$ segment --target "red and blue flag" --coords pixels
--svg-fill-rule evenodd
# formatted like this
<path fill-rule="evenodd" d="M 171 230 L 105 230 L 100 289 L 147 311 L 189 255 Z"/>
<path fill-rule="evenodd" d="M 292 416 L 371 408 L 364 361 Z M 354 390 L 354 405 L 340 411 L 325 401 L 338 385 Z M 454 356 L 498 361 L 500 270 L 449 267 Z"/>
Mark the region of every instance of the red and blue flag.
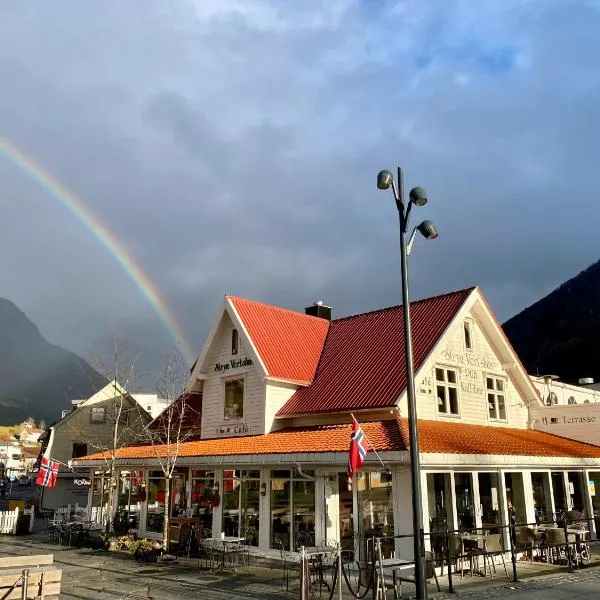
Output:
<path fill-rule="evenodd" d="M 355 473 L 360 469 L 367 454 L 366 439 L 364 432 L 358 422 L 353 417 L 353 424 L 350 438 L 350 442 L 348 466 L 348 478 L 350 482 Z"/>
<path fill-rule="evenodd" d="M 56 480 L 58 476 L 59 467 L 60 463 L 47 458 L 48 457 L 42 457 L 38 475 L 36 479 L 36 484 L 46 487 L 53 488 L 56 484 Z"/>

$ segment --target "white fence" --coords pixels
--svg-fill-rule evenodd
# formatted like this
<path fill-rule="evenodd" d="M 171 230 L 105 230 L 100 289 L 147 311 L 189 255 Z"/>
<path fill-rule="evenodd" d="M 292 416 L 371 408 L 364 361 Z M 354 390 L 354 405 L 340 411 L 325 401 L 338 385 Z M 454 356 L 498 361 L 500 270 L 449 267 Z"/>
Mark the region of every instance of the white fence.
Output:
<path fill-rule="evenodd" d="M 90 514 L 90 520 L 94 523 L 106 525 L 106 506 L 101 507 L 91 507 Z"/>
<path fill-rule="evenodd" d="M 0 534 L 16 534 L 17 524 L 20 512 L 18 507 L 11 511 L 0 511 Z M 29 509 L 25 509 L 23 513 L 24 514 L 29 516 L 29 532 L 32 532 L 34 521 L 34 508 Z"/>

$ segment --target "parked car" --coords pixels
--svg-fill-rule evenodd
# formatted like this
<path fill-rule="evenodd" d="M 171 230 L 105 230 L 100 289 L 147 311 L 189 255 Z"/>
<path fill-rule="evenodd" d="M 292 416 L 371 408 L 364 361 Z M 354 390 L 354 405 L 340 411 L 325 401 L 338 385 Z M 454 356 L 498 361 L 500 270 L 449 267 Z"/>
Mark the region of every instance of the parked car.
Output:
<path fill-rule="evenodd" d="M 26 475 L 22 475 L 21 477 L 20 475 L 18 482 L 18 486 L 31 486 L 32 482 L 31 478 L 30 477 Z"/>

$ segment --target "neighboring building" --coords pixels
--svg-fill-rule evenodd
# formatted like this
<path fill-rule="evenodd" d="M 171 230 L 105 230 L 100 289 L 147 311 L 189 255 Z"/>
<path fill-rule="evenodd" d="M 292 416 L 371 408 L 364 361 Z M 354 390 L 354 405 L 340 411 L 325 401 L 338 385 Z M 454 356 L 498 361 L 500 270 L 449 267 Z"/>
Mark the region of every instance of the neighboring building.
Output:
<path fill-rule="evenodd" d="M 310 533 L 316 543 L 326 538 L 352 544 L 353 540 L 386 533 L 410 534 L 412 526 L 402 306 L 331 320 L 331 309 L 321 304 L 310 306 L 304 314 L 227 295 L 203 350 L 193 369 L 189 393 L 201 398 L 201 439 L 181 444 L 170 511 L 172 516 L 191 511 L 215 534 L 242 535 L 262 549 L 297 548 L 302 533 Z M 509 523 L 509 505 L 515 506 L 517 521 L 533 523 L 537 514 L 551 519 L 555 512 L 574 509 L 591 516 L 600 511 L 600 502 L 588 481 L 600 481 L 600 448 L 531 429 L 530 410 L 543 406 L 539 395 L 478 288 L 472 288 L 411 303 L 425 530 L 494 528 Z M 115 500 L 121 510 L 133 515 L 139 535 L 161 537 L 164 514 L 164 477 L 157 467 L 156 447 L 138 446 L 121 450 L 118 461 L 122 469 Z M 349 491 L 346 473 L 352 413 L 361 424 L 371 446 L 360 473 Z M 105 489 L 101 458 L 97 455 L 76 461 L 93 469 L 94 487 L 90 493 L 94 504 L 101 501 L 99 490 Z M 396 542 L 396 553 L 407 558 L 412 557 L 412 541 L 407 538 Z"/>
<path fill-rule="evenodd" d="M 567 437 L 592 444 L 600 445 L 600 391 L 592 388 L 593 380 L 585 379 L 580 380 L 580 385 L 577 386 L 558 381 L 556 376 L 531 376 L 532 381 L 540 393 L 543 402 L 543 406 L 534 406 L 530 412 L 531 425 L 535 429 Z"/>
<path fill-rule="evenodd" d="M 169 404 L 169 400 L 164 398 L 159 398 L 157 394 L 150 394 L 132 393 L 131 395 L 145 411 L 149 413 L 154 420 L 158 415 L 162 413 Z"/>
<path fill-rule="evenodd" d="M 30 425 L 32 424 L 25 422 L 22 425 L 22 430 L 19 435 L 20 441 L 27 444 L 37 444 L 39 441 L 39 437 L 44 433 L 44 429 Z"/>
<path fill-rule="evenodd" d="M 134 400 L 130 394 L 115 381 L 112 381 L 87 400 L 73 402 L 74 408 L 49 427 L 39 440 L 42 442 L 41 455 L 60 463 L 59 477 L 55 488 L 42 488 L 41 509 L 50 509 L 77 503 L 86 507 L 90 482 L 87 469 L 82 472 L 68 467 L 72 460 L 90 453 L 117 448 L 139 441 L 141 432 L 152 420 L 147 411 Z M 116 435 L 116 445 L 113 443 Z"/>
<path fill-rule="evenodd" d="M 9 477 L 13 476 L 18 477 L 30 473 L 33 468 L 39 453 L 39 446 L 34 446 L 23 444 L 20 440 L 5 438 L 0 440 L 0 462 L 4 467 L 4 475 Z"/>

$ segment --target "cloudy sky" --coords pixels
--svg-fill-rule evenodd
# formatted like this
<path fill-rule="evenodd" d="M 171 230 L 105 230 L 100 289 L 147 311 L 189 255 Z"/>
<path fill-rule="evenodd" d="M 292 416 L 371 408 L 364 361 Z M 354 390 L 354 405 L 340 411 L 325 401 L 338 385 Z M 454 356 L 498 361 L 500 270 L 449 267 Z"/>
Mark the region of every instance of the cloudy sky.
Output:
<path fill-rule="evenodd" d="M 192 345 L 198 351 L 226 292 L 299 310 L 319 298 L 333 305 L 338 316 L 399 303 L 398 217 L 391 196 L 375 189 L 378 169 L 404 167 L 407 187 L 424 185 L 431 201 L 413 216 L 435 220 L 441 233 L 436 242 L 415 244 L 410 264 L 413 297 L 425 296 L 478 283 L 501 321 L 505 320 L 599 258 L 596 229 L 600 215 L 598 166 L 600 138 L 600 3 L 560 0 L 383 1 L 129 0 L 27 2 L 0 0 L 0 135 L 49 172 L 77 197 L 118 239 L 163 294 Z M 168 345 L 163 324 L 115 259 L 69 211 L 0 151 L 0 295 L 12 299 L 39 327 L 48 339 L 90 358 L 115 334 L 140 355 L 145 369 L 151 369 Z"/>

